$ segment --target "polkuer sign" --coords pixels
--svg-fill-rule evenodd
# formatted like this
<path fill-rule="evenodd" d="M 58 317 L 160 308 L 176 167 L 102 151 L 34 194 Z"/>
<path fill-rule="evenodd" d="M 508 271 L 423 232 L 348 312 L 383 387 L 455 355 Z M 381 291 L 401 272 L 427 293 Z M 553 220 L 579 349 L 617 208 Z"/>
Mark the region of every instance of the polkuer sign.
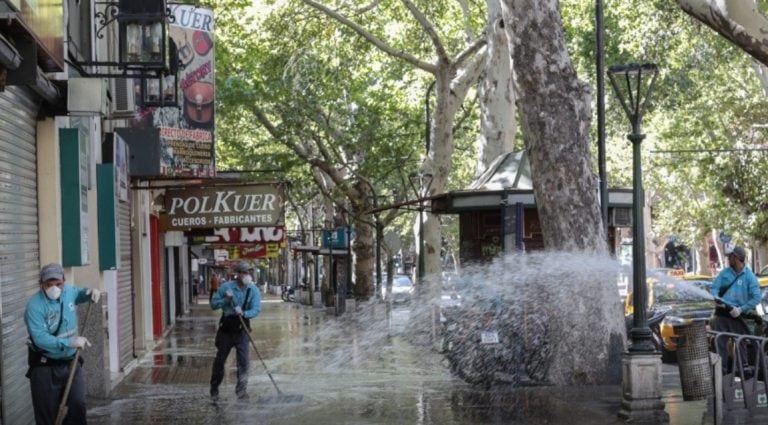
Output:
<path fill-rule="evenodd" d="M 165 212 L 161 217 L 161 230 L 180 230 L 231 227 L 267 227 L 284 225 L 284 203 L 283 186 L 279 184 L 259 184 L 257 185 L 231 186 L 219 186 L 207 188 L 167 189 L 165 196 Z"/>

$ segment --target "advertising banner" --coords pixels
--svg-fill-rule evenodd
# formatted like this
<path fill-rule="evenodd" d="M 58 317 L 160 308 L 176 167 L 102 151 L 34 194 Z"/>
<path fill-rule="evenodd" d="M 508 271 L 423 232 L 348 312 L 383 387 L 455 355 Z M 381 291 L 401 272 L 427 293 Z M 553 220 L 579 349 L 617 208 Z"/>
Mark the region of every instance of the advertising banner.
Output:
<path fill-rule="evenodd" d="M 268 242 L 273 243 L 277 243 L 284 247 L 286 240 L 285 226 L 273 226 L 271 227 L 236 227 L 215 229 L 213 235 L 203 236 L 201 243 L 214 244 L 234 244 L 263 243 Z"/>
<path fill-rule="evenodd" d="M 178 73 L 175 88 L 172 77 L 167 77 L 164 83 L 164 91 L 177 89 L 178 97 L 178 106 L 140 108 L 137 119 L 132 123 L 132 127 L 154 127 L 160 129 L 160 176 L 215 177 L 214 122 L 214 42 L 213 11 L 189 5 L 174 4 L 169 6 L 174 16 L 169 31 L 170 38 L 177 46 L 181 68 Z"/>
<path fill-rule="evenodd" d="M 279 184 L 258 184 L 260 185 L 222 186 L 203 188 L 167 189 L 165 196 L 165 210 L 160 219 L 161 230 L 186 230 L 196 228 L 217 228 L 233 226 L 241 227 L 258 226 L 284 226 L 284 202 L 283 186 Z"/>
<path fill-rule="evenodd" d="M 271 226 L 269 227 L 235 227 L 214 229 L 213 234 L 193 236 L 192 243 L 198 245 L 206 245 L 208 249 L 217 250 L 227 250 L 229 260 L 243 258 L 249 259 L 262 258 L 277 258 L 280 249 L 286 246 L 287 240 L 284 226 Z"/>

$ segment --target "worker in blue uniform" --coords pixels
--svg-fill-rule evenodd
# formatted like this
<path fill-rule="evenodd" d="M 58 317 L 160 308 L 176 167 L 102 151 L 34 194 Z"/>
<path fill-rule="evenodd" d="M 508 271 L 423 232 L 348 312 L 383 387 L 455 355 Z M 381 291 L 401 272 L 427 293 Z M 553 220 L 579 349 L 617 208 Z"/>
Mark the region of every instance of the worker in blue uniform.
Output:
<path fill-rule="evenodd" d="M 31 394 L 36 424 L 54 424 L 69 376 L 71 366 L 77 368 L 71 385 L 67 403 L 67 415 L 64 419 L 64 424 L 86 424 L 85 387 L 81 356 L 77 365 L 73 365 L 76 351 L 91 345 L 89 341 L 78 333 L 78 322 L 76 305 L 87 302 L 97 303 L 102 293 L 98 288 L 80 288 L 65 282 L 64 268 L 59 264 L 52 263 L 42 267 L 39 274 L 39 291 L 34 294 L 27 304 L 24 318 L 28 333 L 29 368 L 27 376 L 30 380 Z"/>

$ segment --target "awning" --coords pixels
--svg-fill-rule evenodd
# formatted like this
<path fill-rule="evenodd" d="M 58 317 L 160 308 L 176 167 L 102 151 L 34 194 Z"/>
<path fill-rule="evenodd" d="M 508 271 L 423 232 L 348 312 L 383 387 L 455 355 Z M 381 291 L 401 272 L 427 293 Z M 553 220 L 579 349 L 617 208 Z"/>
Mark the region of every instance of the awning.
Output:
<path fill-rule="evenodd" d="M 329 256 L 329 249 L 325 247 L 316 246 L 300 245 L 294 245 L 289 249 L 299 252 L 308 252 L 314 255 L 322 255 Z M 346 256 L 348 252 L 346 249 L 333 249 L 331 253 L 335 256 Z"/>

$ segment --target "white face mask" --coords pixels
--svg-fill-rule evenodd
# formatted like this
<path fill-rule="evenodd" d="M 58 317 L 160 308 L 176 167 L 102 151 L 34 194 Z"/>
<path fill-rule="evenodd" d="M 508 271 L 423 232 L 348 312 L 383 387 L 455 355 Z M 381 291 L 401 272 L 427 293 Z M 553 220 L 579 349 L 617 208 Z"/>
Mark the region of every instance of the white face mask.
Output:
<path fill-rule="evenodd" d="M 253 280 L 251 275 L 247 274 L 241 278 L 244 284 L 248 284 L 252 283 Z"/>
<path fill-rule="evenodd" d="M 48 298 L 54 300 L 58 300 L 61 295 L 62 289 L 55 285 L 45 289 L 45 293 Z"/>

